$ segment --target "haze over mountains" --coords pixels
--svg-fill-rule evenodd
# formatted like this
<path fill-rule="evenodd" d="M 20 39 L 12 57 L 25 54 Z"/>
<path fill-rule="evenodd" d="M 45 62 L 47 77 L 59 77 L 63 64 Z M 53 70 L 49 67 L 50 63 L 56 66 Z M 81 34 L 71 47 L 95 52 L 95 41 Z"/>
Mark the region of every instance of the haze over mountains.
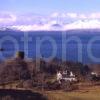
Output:
<path fill-rule="evenodd" d="M 13 14 L 9 12 L 1 12 L 0 15 L 0 30 L 5 30 L 7 28 L 15 30 L 26 31 L 35 31 L 42 30 L 46 31 L 44 30 L 51 31 L 60 31 L 74 29 L 100 29 L 100 13 L 83 14 L 71 13 L 54 13 L 50 15 L 45 15 L 31 14 L 33 13 L 27 14 Z"/>

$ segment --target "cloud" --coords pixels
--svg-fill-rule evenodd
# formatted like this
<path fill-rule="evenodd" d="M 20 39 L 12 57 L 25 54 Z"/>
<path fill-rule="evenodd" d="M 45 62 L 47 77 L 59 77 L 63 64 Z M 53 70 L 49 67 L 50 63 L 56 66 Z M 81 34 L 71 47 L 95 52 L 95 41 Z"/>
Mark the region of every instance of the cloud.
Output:
<path fill-rule="evenodd" d="M 97 13 L 91 13 L 87 14 L 79 13 L 67 13 L 67 16 L 71 18 L 84 19 L 100 19 L 100 13 L 99 12 Z"/>
<path fill-rule="evenodd" d="M 0 25 L 9 25 L 14 23 L 14 21 L 15 23 L 17 19 L 16 15 L 13 14 L 8 12 L 1 12 L 0 15 Z"/>
<path fill-rule="evenodd" d="M 55 12 L 51 14 L 51 15 L 49 16 L 54 18 L 59 16 L 59 13 L 57 12 Z"/>
<path fill-rule="evenodd" d="M 80 19 L 87 19 L 89 17 L 87 15 L 83 14 L 79 14 L 78 17 Z"/>
<path fill-rule="evenodd" d="M 90 18 L 97 18 L 98 19 L 99 18 L 100 20 L 100 13 L 91 13 L 89 17 Z"/>
<path fill-rule="evenodd" d="M 77 18 L 78 17 L 77 13 L 67 13 L 66 15 L 71 18 Z"/>
<path fill-rule="evenodd" d="M 71 13 L 73 12 L 69 13 L 70 12 L 66 13 L 60 13 L 56 12 L 47 16 L 42 16 L 34 14 L 23 14 L 23 15 L 11 13 L 12 12 L 0 12 L 0 26 L 8 26 L 12 28 L 24 31 L 35 30 L 60 30 L 77 29 L 94 28 L 100 28 L 100 13 L 92 13 L 88 14 L 76 13 Z M 57 27 L 58 26 L 60 27 Z"/>
<path fill-rule="evenodd" d="M 15 22 L 17 19 L 16 15 L 10 14 L 11 20 L 11 21 Z"/>

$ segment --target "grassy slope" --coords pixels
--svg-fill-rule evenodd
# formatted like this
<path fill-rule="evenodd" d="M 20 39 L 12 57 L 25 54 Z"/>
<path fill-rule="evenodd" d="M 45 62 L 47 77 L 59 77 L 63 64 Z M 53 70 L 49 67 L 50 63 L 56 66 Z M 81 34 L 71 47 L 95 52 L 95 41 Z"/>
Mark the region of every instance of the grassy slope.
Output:
<path fill-rule="evenodd" d="M 48 97 L 48 100 L 100 100 L 100 86 L 94 86 L 92 87 L 81 87 L 81 89 L 71 92 L 56 91 L 46 91 L 44 92 L 40 91 L 41 94 L 46 94 L 44 95 Z M 34 92 L 34 89 L 33 90 Z"/>
<path fill-rule="evenodd" d="M 81 91 L 71 92 L 61 92 L 63 91 L 49 92 L 45 93 L 49 100 L 100 100 L 100 87 L 92 87 L 92 88 L 85 90 L 85 89 Z"/>
<path fill-rule="evenodd" d="M 100 95 L 96 93 L 95 94 L 89 93 L 83 93 L 85 94 L 77 93 L 59 93 L 53 94 L 54 93 L 48 95 L 49 100 L 100 100 Z"/>

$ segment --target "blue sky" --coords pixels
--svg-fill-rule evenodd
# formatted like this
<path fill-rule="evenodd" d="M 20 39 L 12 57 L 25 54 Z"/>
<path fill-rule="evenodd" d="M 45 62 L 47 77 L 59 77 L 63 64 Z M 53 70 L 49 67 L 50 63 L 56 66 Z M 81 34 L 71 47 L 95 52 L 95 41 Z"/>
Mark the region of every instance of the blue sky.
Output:
<path fill-rule="evenodd" d="M 24 13 L 30 13 L 45 14 L 49 14 L 55 12 L 60 12 L 58 13 L 67 12 L 83 13 L 99 12 L 100 12 L 100 0 L 0 0 L 0 11 L 7 11 L 11 12 Z"/>
<path fill-rule="evenodd" d="M 0 27 L 12 27 L 19 30 L 25 30 L 23 31 L 30 30 L 48 30 L 55 29 L 55 28 L 51 26 L 54 24 L 58 24 L 61 26 L 61 30 L 72 29 L 91 28 L 99 28 L 100 30 L 100 0 L 0 0 Z"/>

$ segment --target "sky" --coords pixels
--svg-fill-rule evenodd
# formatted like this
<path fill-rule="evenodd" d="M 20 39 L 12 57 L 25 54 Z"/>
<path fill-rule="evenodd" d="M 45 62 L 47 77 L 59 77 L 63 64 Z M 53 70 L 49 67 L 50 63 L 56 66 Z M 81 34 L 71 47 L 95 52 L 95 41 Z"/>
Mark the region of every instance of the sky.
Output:
<path fill-rule="evenodd" d="M 100 0 L 0 0 L 0 11 L 3 11 L 1 12 L 6 11 L 16 13 L 32 13 L 45 14 L 49 14 L 55 12 L 60 12 L 58 13 L 65 12 L 71 12 L 80 13 L 84 13 L 99 12 L 100 10 Z"/>
<path fill-rule="evenodd" d="M 20 30 L 35 30 L 33 29 L 40 30 L 49 30 L 54 29 L 55 30 L 55 25 L 53 24 L 60 24 L 56 28 L 59 29 L 59 28 L 63 30 L 70 29 L 75 28 L 73 29 L 90 28 L 100 28 L 100 0 L 0 0 L 0 27 L 12 27 L 16 28 Z M 53 25 L 53 28 L 52 27 Z"/>

